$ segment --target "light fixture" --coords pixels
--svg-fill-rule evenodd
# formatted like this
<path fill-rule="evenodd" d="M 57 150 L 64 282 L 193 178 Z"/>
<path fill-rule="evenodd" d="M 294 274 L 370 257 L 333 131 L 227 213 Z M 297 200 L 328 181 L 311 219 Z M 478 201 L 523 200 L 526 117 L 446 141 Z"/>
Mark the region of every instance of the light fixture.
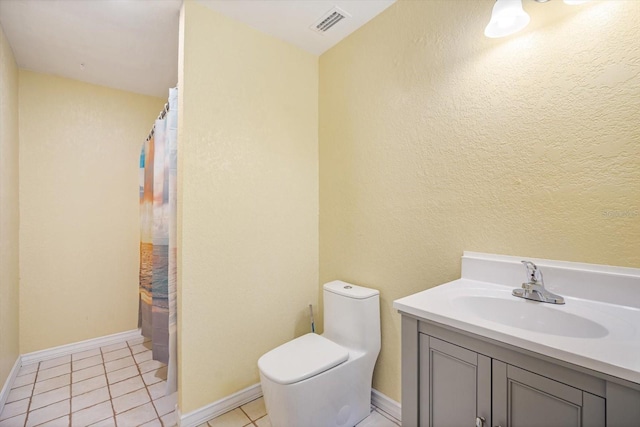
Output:
<path fill-rule="evenodd" d="M 517 32 L 525 28 L 530 21 L 530 16 L 524 10 L 522 4 L 522 0 L 496 0 L 489 23 L 486 27 L 484 32 L 485 36 L 492 38 L 504 37 Z M 578 5 L 587 2 L 591 0 L 562 0 L 569 5 Z M 550 0 L 535 0 L 536 2 L 545 3 Z"/>
<path fill-rule="evenodd" d="M 524 10 L 522 4 L 522 0 L 496 0 L 492 13 L 491 19 L 484 32 L 485 36 L 492 38 L 504 37 L 519 31 L 526 27 L 530 21 L 530 16 Z"/>

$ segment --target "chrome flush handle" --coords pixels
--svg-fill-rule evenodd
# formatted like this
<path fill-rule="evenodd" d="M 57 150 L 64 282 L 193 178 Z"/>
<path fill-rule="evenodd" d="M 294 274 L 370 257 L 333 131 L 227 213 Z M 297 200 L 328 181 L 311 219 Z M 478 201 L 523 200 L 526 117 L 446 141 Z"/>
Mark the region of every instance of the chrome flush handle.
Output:
<path fill-rule="evenodd" d="M 485 423 L 486 419 L 483 417 L 476 417 L 475 424 L 476 427 L 483 427 Z"/>

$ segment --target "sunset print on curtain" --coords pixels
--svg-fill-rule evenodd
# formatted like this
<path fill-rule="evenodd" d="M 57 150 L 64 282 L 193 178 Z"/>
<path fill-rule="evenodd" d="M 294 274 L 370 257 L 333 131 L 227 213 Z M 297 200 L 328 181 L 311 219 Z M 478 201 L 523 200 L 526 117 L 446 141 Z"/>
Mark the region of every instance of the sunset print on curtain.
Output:
<path fill-rule="evenodd" d="M 151 338 L 153 359 L 169 365 L 167 383 L 169 392 L 175 391 L 175 370 L 176 364 L 175 333 L 176 329 L 175 296 L 176 270 L 175 266 L 176 252 L 175 246 L 176 208 L 176 193 L 175 186 L 177 142 L 176 132 L 177 112 L 177 89 L 172 89 L 170 93 L 169 111 L 156 120 L 152 133 L 144 144 L 140 156 L 140 278 L 139 321 L 143 336 Z"/>

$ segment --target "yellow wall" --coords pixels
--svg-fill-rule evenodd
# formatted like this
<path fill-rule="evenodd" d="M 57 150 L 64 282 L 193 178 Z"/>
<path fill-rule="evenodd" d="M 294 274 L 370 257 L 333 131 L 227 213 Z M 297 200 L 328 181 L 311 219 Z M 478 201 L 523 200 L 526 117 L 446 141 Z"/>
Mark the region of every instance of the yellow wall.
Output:
<path fill-rule="evenodd" d="M 24 353 L 133 329 L 137 327 L 139 234 L 138 193 L 138 172 L 140 148 L 165 100 L 121 91 L 37 73 L 21 70 L 19 79 L 20 149 L 20 352 Z"/>
<path fill-rule="evenodd" d="M 559 1 L 543 4 L 524 2 L 532 17 L 532 27 L 510 38 L 491 40 L 482 35 L 495 1 L 400 1 L 320 58 L 320 283 L 339 278 L 381 290 L 383 347 L 374 378 L 374 387 L 392 398 L 400 400 L 400 317 L 391 307 L 393 300 L 459 277 L 461 255 L 464 250 L 640 267 L 640 4 L 636 1 L 607 1 L 571 7 Z"/>
<path fill-rule="evenodd" d="M 12 51 L 0 26 L 0 390 L 19 355 L 19 316 L 18 312 L 19 284 L 18 239 L 19 235 L 18 184 L 18 71 Z"/>
<path fill-rule="evenodd" d="M 180 251 L 179 298 L 182 303 L 178 321 L 180 341 L 180 409 L 184 414 L 258 382 L 257 359 L 268 350 L 308 331 L 308 304 L 318 301 L 318 58 L 299 49 L 223 16 L 193 1 L 187 0 L 183 10 L 182 70 L 179 83 L 181 102 L 179 129 L 179 217 Z"/>

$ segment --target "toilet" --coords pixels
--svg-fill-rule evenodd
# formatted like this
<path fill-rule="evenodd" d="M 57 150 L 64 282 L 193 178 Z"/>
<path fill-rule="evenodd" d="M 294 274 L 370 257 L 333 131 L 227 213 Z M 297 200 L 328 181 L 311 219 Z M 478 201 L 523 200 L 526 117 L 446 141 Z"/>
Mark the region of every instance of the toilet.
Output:
<path fill-rule="evenodd" d="M 333 281 L 323 286 L 324 309 L 324 335 L 309 333 L 286 343 L 264 354 L 258 361 L 262 389 L 266 407 L 271 423 L 275 427 L 329 427 L 354 426 L 370 414 L 371 389 L 373 370 L 381 347 L 379 296 L 379 291 L 338 281 Z"/>

